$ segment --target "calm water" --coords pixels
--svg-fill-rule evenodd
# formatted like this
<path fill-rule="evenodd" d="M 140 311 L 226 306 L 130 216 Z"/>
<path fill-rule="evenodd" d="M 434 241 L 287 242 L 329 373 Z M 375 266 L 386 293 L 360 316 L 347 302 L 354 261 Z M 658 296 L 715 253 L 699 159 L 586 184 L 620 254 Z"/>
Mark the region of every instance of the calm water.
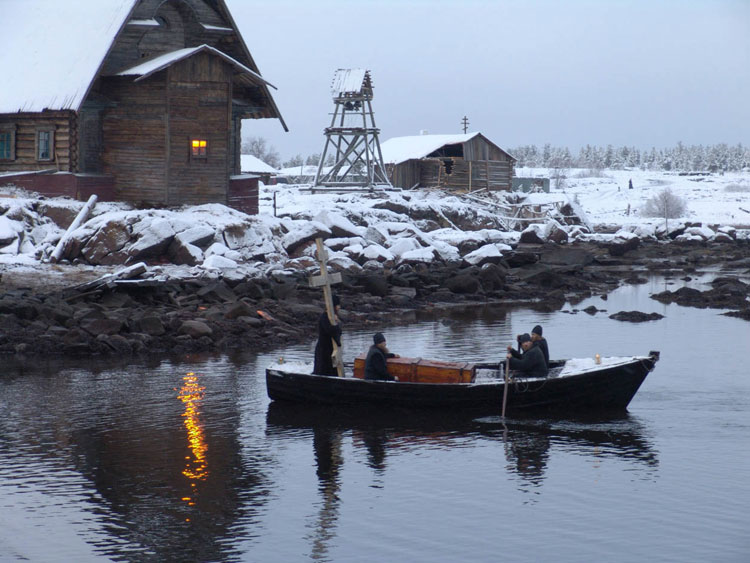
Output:
<path fill-rule="evenodd" d="M 609 313 L 542 313 L 486 307 L 421 314 L 404 326 L 384 328 L 392 350 L 407 355 L 447 359 L 496 360 L 514 335 L 542 323 L 554 357 L 643 354 L 655 348 L 663 354 L 624 416 L 603 420 L 510 420 L 505 428 L 496 417 L 471 420 L 450 415 L 309 409 L 268 403 L 263 368 L 280 356 L 291 359 L 311 358 L 311 345 L 297 346 L 258 356 L 196 357 L 145 364 L 50 365 L 41 358 L 23 365 L 5 365 L 0 380 L 0 561 L 501 561 L 750 561 L 750 376 L 747 365 L 750 348 L 750 323 L 705 310 L 666 306 L 647 298 L 650 293 L 681 286 L 659 278 L 646 285 L 618 289 L 605 301 L 596 296 L 574 306 L 581 309 L 592 304 Z M 608 320 L 607 314 L 630 309 L 661 312 L 667 318 L 643 325 Z M 366 348 L 373 331 L 359 332 L 345 327 L 345 355 L 350 358 Z"/>

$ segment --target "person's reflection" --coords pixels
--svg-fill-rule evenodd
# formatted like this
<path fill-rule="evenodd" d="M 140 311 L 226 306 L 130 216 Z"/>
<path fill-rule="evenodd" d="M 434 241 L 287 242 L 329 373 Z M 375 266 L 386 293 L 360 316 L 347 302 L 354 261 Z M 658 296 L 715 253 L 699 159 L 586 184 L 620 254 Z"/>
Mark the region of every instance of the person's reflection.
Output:
<path fill-rule="evenodd" d="M 540 486 L 544 478 L 549 456 L 550 439 L 547 433 L 511 432 L 506 434 L 507 438 L 505 444 L 505 455 L 507 460 L 511 465 L 510 469 L 531 485 Z"/>
<path fill-rule="evenodd" d="M 378 475 L 382 475 L 385 470 L 386 446 L 387 435 L 386 431 L 379 429 L 370 429 L 362 433 L 362 440 L 367 451 L 368 464 Z"/>
<path fill-rule="evenodd" d="M 341 451 L 341 431 L 335 428 L 315 426 L 313 430 L 313 443 L 316 465 L 316 472 L 319 482 L 319 490 L 322 502 L 312 536 L 312 548 L 311 559 L 316 560 L 326 559 L 330 542 L 335 536 L 338 515 L 340 482 L 339 477 L 339 472 L 343 462 Z"/>

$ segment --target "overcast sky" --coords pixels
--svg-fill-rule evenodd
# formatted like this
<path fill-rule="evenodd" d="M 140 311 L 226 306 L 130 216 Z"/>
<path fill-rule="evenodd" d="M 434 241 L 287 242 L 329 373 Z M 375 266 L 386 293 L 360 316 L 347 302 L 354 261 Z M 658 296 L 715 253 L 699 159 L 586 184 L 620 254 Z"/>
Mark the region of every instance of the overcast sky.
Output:
<path fill-rule="evenodd" d="M 262 75 L 279 89 L 272 93 L 291 131 L 285 133 L 277 120 L 248 120 L 243 123 L 243 136 L 264 136 L 281 154 L 282 159 L 321 151 L 333 106 L 329 87 L 336 68 L 370 68 L 374 85 L 373 107 L 382 142 L 390 137 L 417 134 L 423 129 L 436 134 L 461 133 L 461 117 L 468 116 L 471 131 L 480 131 L 501 147 L 550 143 L 577 149 L 584 144 L 632 145 L 642 148 L 674 146 L 679 140 L 686 144 L 750 143 L 750 0 L 259 0 L 226 0 Z"/>

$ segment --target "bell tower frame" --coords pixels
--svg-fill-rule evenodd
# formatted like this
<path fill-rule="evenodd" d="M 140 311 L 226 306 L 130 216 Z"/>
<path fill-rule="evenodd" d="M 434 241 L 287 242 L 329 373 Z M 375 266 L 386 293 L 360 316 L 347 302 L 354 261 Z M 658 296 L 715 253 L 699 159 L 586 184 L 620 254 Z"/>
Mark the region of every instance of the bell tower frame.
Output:
<path fill-rule="evenodd" d="M 374 187 L 379 185 L 391 187 L 384 164 L 372 107 L 373 90 L 372 81 L 369 70 L 361 69 L 338 69 L 334 75 L 331 88 L 334 105 L 334 109 L 330 125 L 324 131 L 326 139 L 314 183 L 314 187 Z M 328 155 L 333 156 L 334 164 L 329 168 L 324 166 Z"/>

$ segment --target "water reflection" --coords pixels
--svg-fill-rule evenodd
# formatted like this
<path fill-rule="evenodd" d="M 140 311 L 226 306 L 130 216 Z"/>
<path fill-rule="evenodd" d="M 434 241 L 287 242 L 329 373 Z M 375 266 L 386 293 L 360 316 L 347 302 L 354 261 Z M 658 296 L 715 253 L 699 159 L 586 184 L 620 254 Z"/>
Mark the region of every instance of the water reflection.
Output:
<path fill-rule="evenodd" d="M 344 462 L 342 458 L 342 442 L 349 438 L 355 451 L 362 451 L 376 483 L 381 482 L 390 457 L 422 451 L 426 448 L 448 450 L 469 446 L 502 447 L 508 476 L 518 478 L 520 491 L 540 493 L 549 469 L 550 461 L 556 454 L 571 453 L 589 458 L 598 463 L 607 458 L 619 459 L 641 470 L 644 480 L 655 479 L 659 464 L 659 457 L 646 429 L 638 419 L 628 414 L 605 418 L 562 420 L 524 419 L 503 421 L 500 417 L 475 418 L 463 414 L 422 412 L 360 408 L 322 408 L 273 402 L 268 407 L 266 418 L 266 433 L 269 438 L 312 440 L 315 456 L 321 506 L 313 533 L 310 537 L 313 559 L 325 559 L 329 544 L 335 536 L 339 508 L 340 470 Z"/>
<path fill-rule="evenodd" d="M 190 480 L 190 485 L 193 490 L 193 496 L 182 497 L 190 507 L 194 505 L 194 496 L 197 492 L 197 481 L 204 481 L 208 474 L 206 458 L 207 446 L 203 426 L 200 419 L 200 408 L 205 387 L 198 383 L 198 377 L 192 371 L 183 376 L 183 385 L 179 392 L 178 397 L 185 405 L 184 420 L 183 422 L 188 434 L 188 443 L 192 456 L 186 456 L 187 464 L 182 473 Z"/>

